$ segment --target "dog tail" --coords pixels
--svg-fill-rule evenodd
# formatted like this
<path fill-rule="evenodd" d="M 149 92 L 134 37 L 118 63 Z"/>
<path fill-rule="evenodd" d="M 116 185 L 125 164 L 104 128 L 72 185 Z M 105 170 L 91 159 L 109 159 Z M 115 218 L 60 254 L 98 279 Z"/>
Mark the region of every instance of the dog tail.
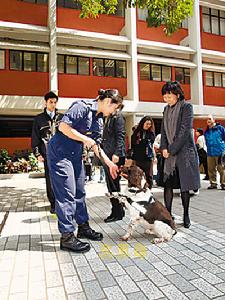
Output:
<path fill-rule="evenodd" d="M 173 236 L 177 234 L 177 230 L 173 230 Z"/>

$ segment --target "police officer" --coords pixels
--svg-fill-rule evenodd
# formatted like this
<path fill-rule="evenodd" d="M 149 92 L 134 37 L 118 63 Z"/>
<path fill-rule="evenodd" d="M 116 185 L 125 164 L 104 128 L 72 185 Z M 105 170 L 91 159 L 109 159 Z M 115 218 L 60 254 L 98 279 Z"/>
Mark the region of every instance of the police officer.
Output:
<path fill-rule="evenodd" d="M 95 154 L 99 157 L 98 143 L 100 142 L 103 124 L 103 116 L 107 116 L 114 112 L 122 103 L 123 99 L 120 95 L 117 90 L 99 90 L 99 96 L 94 100 L 79 100 L 73 103 L 62 119 L 59 126 L 59 130 L 50 141 L 48 147 L 48 161 L 50 169 L 51 180 L 56 200 L 56 211 L 58 218 L 58 227 L 61 234 L 60 244 L 60 248 L 64 250 L 68 250 L 76 252 L 85 252 L 90 250 L 90 244 L 81 241 L 76 238 L 87 238 L 91 240 L 102 240 L 103 236 L 102 233 L 95 232 L 89 225 L 88 220 L 89 219 L 85 202 L 85 189 L 84 191 L 85 177 L 84 168 L 82 159 L 83 145 L 93 150 Z M 103 150 L 100 155 L 109 168 L 110 174 L 116 179 L 118 167 L 106 156 Z M 77 237 L 74 236 L 75 227 L 74 219 L 78 225 L 78 230 Z"/>
<path fill-rule="evenodd" d="M 33 125 L 32 134 L 32 149 L 34 154 L 37 158 L 39 162 L 44 162 L 47 196 L 50 203 L 50 212 L 55 214 L 55 198 L 51 186 L 48 167 L 47 162 L 46 148 L 48 143 L 50 139 L 55 133 L 59 123 L 59 121 L 62 117 L 62 114 L 58 113 L 56 108 L 58 97 L 55 93 L 49 92 L 44 96 L 45 102 L 45 108 L 43 112 L 35 117 Z"/>

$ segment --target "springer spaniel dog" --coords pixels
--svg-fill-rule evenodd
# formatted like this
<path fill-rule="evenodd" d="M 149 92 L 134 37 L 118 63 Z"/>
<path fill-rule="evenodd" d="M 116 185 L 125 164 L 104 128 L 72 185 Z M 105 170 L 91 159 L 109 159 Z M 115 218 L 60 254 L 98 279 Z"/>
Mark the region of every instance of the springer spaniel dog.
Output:
<path fill-rule="evenodd" d="M 170 214 L 160 201 L 154 198 L 150 190 L 145 185 L 142 189 L 142 180 L 144 176 L 144 172 L 136 165 L 133 165 L 128 167 L 124 166 L 121 170 L 121 175 L 128 180 L 128 186 L 124 194 L 118 196 L 119 201 L 128 209 L 130 216 L 130 221 L 127 232 L 121 239 L 126 241 L 131 238 L 134 228 L 140 224 L 142 224 L 145 228 L 145 233 L 155 235 L 156 237 L 154 240 L 155 243 L 158 243 L 171 240 L 176 233 L 176 229 L 174 221 Z"/>

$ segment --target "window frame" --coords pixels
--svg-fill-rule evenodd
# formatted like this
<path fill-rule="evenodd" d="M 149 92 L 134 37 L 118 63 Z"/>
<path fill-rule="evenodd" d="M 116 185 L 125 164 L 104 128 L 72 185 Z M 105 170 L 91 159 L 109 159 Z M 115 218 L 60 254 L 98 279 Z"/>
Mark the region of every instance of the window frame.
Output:
<path fill-rule="evenodd" d="M 225 21 L 225 15 L 223 18 L 221 15 L 221 11 L 217 9 L 215 10 L 218 11 L 218 15 L 213 14 L 212 12 L 212 8 L 207 8 L 209 9 L 209 13 L 202 11 L 202 23 L 204 20 L 203 16 L 207 16 L 209 17 L 210 27 L 210 32 L 206 31 L 202 31 L 204 32 L 213 34 L 222 36 L 225 36 L 221 32 L 221 19 Z M 212 20 L 213 18 L 217 18 L 218 24 L 218 30 L 219 30 L 218 34 L 217 33 L 213 33 L 212 31 L 213 27 Z M 204 25 L 203 23 L 203 27 L 204 29 Z"/>
<path fill-rule="evenodd" d="M 10 49 L 9 52 L 9 70 L 12 71 L 17 71 L 30 72 L 45 73 L 49 73 L 49 57 L 49 53 L 45 52 L 28 51 L 26 50 L 16 50 Z M 12 69 L 11 66 L 11 58 L 10 54 L 12 50 L 14 52 L 18 52 L 22 53 L 22 68 L 20 70 L 16 69 Z M 35 55 L 35 70 L 33 71 L 24 70 L 24 53 L 34 53 Z M 47 71 L 38 71 L 38 62 L 37 60 L 38 54 L 47 54 L 48 56 L 47 56 L 48 58 Z"/>
<path fill-rule="evenodd" d="M 120 60 L 107 58 L 103 58 L 93 57 L 92 72 L 93 76 L 99 77 L 103 77 L 120 78 L 127 78 L 127 65 L 126 60 Z M 96 59 L 99 60 L 103 60 L 103 76 L 101 75 L 95 75 L 93 71 L 94 60 Z M 106 70 L 105 63 L 106 60 L 110 60 L 114 61 L 114 75 L 112 76 L 107 76 L 106 73 L 105 68 Z M 124 62 L 125 64 L 125 68 L 126 72 L 125 73 L 125 77 L 119 76 L 117 76 L 117 67 L 116 67 L 118 62 Z"/>
<path fill-rule="evenodd" d="M 220 88 L 225 88 L 225 80 L 223 82 L 223 77 L 225 78 L 225 72 L 221 72 L 209 71 L 205 71 L 205 86 L 209 87 Z M 206 75 L 207 73 L 211 73 L 212 75 L 213 85 L 207 85 L 206 82 Z M 216 86 L 215 83 L 215 74 L 220 74 L 220 76 L 221 86 Z"/>
<path fill-rule="evenodd" d="M 179 84 L 185 84 L 190 85 L 191 83 L 189 79 L 189 82 L 186 82 L 186 78 L 190 78 L 190 70 L 189 68 L 179 67 L 174 67 L 175 73 L 175 80 L 177 81 L 181 83 Z M 176 69 L 182 69 L 183 78 L 182 82 L 178 80 L 177 80 L 176 75 Z M 189 76 L 187 76 L 185 72 L 187 70 L 189 70 Z"/>
<path fill-rule="evenodd" d="M 140 62 L 139 65 L 139 67 L 141 63 L 142 64 L 149 65 L 150 71 L 150 75 L 149 79 L 141 79 L 141 71 L 139 68 L 139 72 L 140 80 L 147 80 L 159 82 L 165 82 L 167 81 L 163 79 L 163 67 L 169 68 L 170 70 L 170 80 L 172 80 L 172 66 L 158 64 L 150 63 Z M 156 66 L 160 67 L 160 80 L 154 80 L 152 74 L 152 66 Z"/>
<path fill-rule="evenodd" d="M 0 52 L 3 52 L 3 68 L 0 67 L 0 70 L 5 70 L 6 68 L 6 50 L 4 49 L 0 49 Z"/>

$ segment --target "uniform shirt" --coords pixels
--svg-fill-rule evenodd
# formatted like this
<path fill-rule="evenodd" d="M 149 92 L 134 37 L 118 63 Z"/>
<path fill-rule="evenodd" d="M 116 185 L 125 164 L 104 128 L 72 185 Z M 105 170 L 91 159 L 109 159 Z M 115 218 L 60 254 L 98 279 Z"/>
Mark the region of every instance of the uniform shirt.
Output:
<path fill-rule="evenodd" d="M 98 108 L 98 104 L 97 100 L 78 100 L 73 103 L 66 113 L 64 115 L 61 121 L 67 124 L 80 133 L 94 139 L 96 143 L 100 143 L 102 134 L 103 126 L 103 117 L 102 113 L 96 115 Z M 74 140 L 68 137 L 61 132 L 57 132 L 50 142 L 51 144 L 61 155 L 70 156 L 75 156 L 80 159 L 82 157 L 83 147 L 83 143 L 79 141 Z"/>

